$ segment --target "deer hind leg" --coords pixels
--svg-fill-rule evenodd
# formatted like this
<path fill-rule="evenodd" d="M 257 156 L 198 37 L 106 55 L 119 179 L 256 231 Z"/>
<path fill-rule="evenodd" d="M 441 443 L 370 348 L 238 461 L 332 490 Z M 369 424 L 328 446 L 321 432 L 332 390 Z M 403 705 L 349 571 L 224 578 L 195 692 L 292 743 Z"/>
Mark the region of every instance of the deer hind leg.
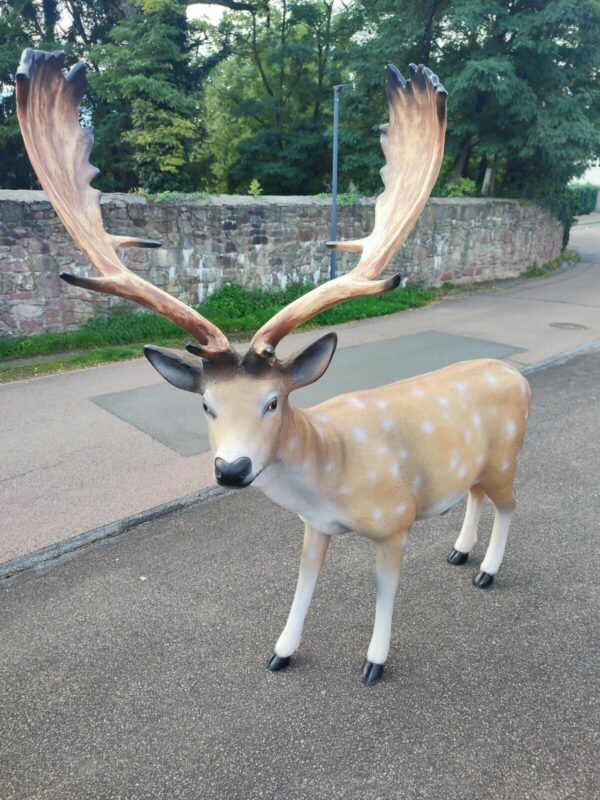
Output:
<path fill-rule="evenodd" d="M 487 588 L 491 586 L 495 575 L 498 571 L 502 562 L 512 517 L 516 506 L 516 502 L 511 480 L 509 485 L 497 490 L 493 490 L 486 487 L 486 492 L 495 506 L 495 517 L 491 536 L 485 556 L 479 571 L 473 580 L 474 585 L 480 588 Z"/>
<path fill-rule="evenodd" d="M 330 541 L 330 536 L 321 533 L 306 524 L 297 585 L 293 601 L 285 627 L 276 644 L 274 653 L 267 663 L 267 667 L 273 672 L 288 667 L 290 657 L 299 645 L 303 628 L 320 570 L 325 559 Z"/>
<path fill-rule="evenodd" d="M 485 493 L 481 487 L 477 485 L 472 487 L 469 491 L 466 512 L 462 528 L 453 549 L 446 560 L 453 565 L 460 565 L 466 563 L 469 553 L 477 541 L 478 527 L 485 498 Z"/>
<path fill-rule="evenodd" d="M 408 531 L 404 531 L 376 544 L 376 611 L 374 628 L 366 659 L 363 665 L 361 681 L 367 685 L 371 685 L 379 681 L 384 671 L 384 665 L 389 651 L 394 604 L 398 586 L 400 570 L 404 555 Z"/>

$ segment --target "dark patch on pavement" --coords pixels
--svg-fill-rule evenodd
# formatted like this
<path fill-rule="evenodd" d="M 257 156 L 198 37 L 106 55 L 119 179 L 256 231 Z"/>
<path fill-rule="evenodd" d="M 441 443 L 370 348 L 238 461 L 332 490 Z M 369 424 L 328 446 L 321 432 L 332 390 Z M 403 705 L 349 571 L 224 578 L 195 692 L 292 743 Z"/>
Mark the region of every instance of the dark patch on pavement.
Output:
<path fill-rule="evenodd" d="M 522 350 L 502 343 L 432 331 L 419 334 L 399 337 L 340 349 L 336 354 L 329 370 L 320 381 L 295 393 L 294 402 L 303 407 L 311 406 L 337 394 L 376 387 L 386 383 L 443 367 L 461 360 L 486 357 L 503 358 Z M 199 398 L 165 383 L 127 391 L 101 395 L 91 399 L 98 405 L 186 457 L 194 456 L 209 449 L 206 427 Z"/>
<path fill-rule="evenodd" d="M 598 585 L 600 351 L 532 375 L 533 407 L 517 483 L 518 505 L 503 566 L 489 593 L 471 586 L 490 533 L 491 515 L 488 508 L 473 559 L 457 568 L 445 563 L 461 523 L 462 508 L 414 526 L 401 581 L 388 669 L 381 684 L 367 689 L 358 680 L 371 632 L 374 608 L 373 552 L 368 542 L 347 535 L 333 541 L 298 654 L 285 673 L 269 673 L 264 666 L 285 621 L 293 593 L 301 541 L 301 523 L 251 489 L 181 511 L 65 559 L 41 573 L 10 580 L 0 591 L 0 687 L 2 800 L 199 800 L 301 800 L 370 800 L 394 798 L 433 800 L 588 800 L 598 796 Z"/>

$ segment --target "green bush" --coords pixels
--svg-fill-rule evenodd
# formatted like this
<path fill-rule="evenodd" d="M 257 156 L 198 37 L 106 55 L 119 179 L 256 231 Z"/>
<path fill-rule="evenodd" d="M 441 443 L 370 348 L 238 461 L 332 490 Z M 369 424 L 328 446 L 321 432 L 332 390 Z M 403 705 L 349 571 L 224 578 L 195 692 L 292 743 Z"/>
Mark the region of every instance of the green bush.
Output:
<path fill-rule="evenodd" d="M 573 201 L 573 214 L 577 216 L 591 213 L 595 211 L 598 195 L 600 191 L 600 187 L 590 184 L 575 184 L 568 187 Z"/>
<path fill-rule="evenodd" d="M 445 196 L 450 197 L 471 197 L 476 195 L 477 189 L 475 181 L 469 178 L 462 177 L 455 181 L 447 184 L 445 188 Z"/>
<path fill-rule="evenodd" d="M 149 200 L 157 203 L 179 201 L 199 201 L 205 205 L 210 205 L 210 195 L 202 192 L 163 191 L 155 193 L 149 193 L 142 190 L 138 190 L 138 194 L 144 196 Z"/>

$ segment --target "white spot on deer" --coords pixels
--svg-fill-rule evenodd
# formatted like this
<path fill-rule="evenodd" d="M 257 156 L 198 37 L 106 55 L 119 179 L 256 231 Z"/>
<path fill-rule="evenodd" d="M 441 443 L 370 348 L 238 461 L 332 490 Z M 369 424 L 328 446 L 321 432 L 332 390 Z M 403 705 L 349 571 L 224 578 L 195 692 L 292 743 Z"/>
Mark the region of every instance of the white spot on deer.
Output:
<path fill-rule="evenodd" d="M 384 431 L 389 431 L 393 429 L 394 427 L 394 420 L 390 418 L 385 418 L 381 420 L 381 426 Z"/>
<path fill-rule="evenodd" d="M 480 416 L 478 412 L 473 412 L 472 417 L 473 424 L 477 427 L 481 427 L 481 420 Z"/>
<path fill-rule="evenodd" d="M 449 463 L 450 470 L 453 471 L 457 469 L 458 465 L 458 460 L 456 456 L 452 456 Z"/>
<path fill-rule="evenodd" d="M 398 478 L 400 474 L 400 471 L 399 466 L 397 462 L 392 462 L 389 467 L 390 473 L 393 478 Z"/>
<path fill-rule="evenodd" d="M 464 394 L 463 395 L 467 393 L 467 388 L 465 384 L 460 382 L 459 382 L 455 384 L 455 386 L 456 390 L 462 394 Z"/>
<path fill-rule="evenodd" d="M 372 513 L 372 517 L 374 521 L 377 521 L 381 519 L 383 515 L 383 512 L 381 508 L 375 508 Z"/>
<path fill-rule="evenodd" d="M 319 413 L 315 415 L 316 419 L 317 419 L 322 422 L 328 422 L 330 421 L 330 417 L 328 415 Z"/>
<path fill-rule="evenodd" d="M 427 434 L 432 434 L 433 432 L 433 426 L 431 422 L 429 421 L 424 421 L 421 426 L 423 431 Z"/>
<path fill-rule="evenodd" d="M 359 443 L 364 443 L 367 439 L 367 434 L 364 428 L 357 426 L 352 429 L 352 435 L 355 441 Z"/>
<path fill-rule="evenodd" d="M 449 402 L 448 398 L 444 395 L 440 395 L 437 399 L 438 404 L 442 406 L 448 406 Z"/>
<path fill-rule="evenodd" d="M 413 491 L 416 492 L 422 487 L 423 482 L 423 478 L 419 475 L 415 475 L 412 482 Z"/>
<path fill-rule="evenodd" d="M 399 454 L 401 459 L 405 462 L 408 458 L 408 450 L 406 449 L 402 449 Z"/>
<path fill-rule="evenodd" d="M 415 388 L 413 391 L 414 395 L 418 397 L 423 397 L 425 394 L 424 390 L 419 388 Z"/>
<path fill-rule="evenodd" d="M 497 386 L 498 384 L 498 380 L 497 376 L 492 373 L 486 373 L 485 378 L 487 382 L 490 386 Z"/>
<path fill-rule="evenodd" d="M 335 461 L 331 460 L 326 465 L 326 469 L 327 473 L 331 474 L 335 469 L 336 466 Z"/>
<path fill-rule="evenodd" d="M 502 462 L 501 467 L 500 466 L 501 471 L 506 471 L 508 470 L 510 466 L 510 461 L 508 460 L 506 460 Z"/>
<path fill-rule="evenodd" d="M 516 426 L 513 420 L 507 420 L 506 425 L 506 429 L 507 435 L 510 440 L 514 439 L 516 432 Z"/>
<path fill-rule="evenodd" d="M 364 410 L 366 407 L 365 403 L 359 398 L 354 396 L 350 396 L 352 397 L 348 398 L 348 402 L 355 407 Z"/>
<path fill-rule="evenodd" d="M 476 464 L 478 467 L 482 466 L 485 460 L 485 456 L 482 452 L 477 456 L 476 460 Z"/>
<path fill-rule="evenodd" d="M 462 478 L 466 476 L 467 472 L 467 468 L 465 464 L 462 464 L 458 472 L 459 477 Z"/>
<path fill-rule="evenodd" d="M 471 443 L 473 436 L 472 432 L 469 428 L 464 431 L 464 436 L 465 442 L 470 443 Z"/>
<path fill-rule="evenodd" d="M 400 504 L 394 508 L 394 513 L 397 515 L 403 515 L 406 511 L 406 504 Z"/>
<path fill-rule="evenodd" d="M 344 496 L 349 494 L 350 490 L 347 486 L 343 486 L 338 489 L 338 494 Z"/>
<path fill-rule="evenodd" d="M 389 453 L 389 449 L 387 445 L 384 443 L 382 443 L 378 445 L 377 451 L 378 455 L 384 456 L 388 454 Z"/>
<path fill-rule="evenodd" d="M 377 407 L 382 411 L 384 411 L 388 409 L 388 403 L 385 399 L 379 398 L 376 402 Z"/>

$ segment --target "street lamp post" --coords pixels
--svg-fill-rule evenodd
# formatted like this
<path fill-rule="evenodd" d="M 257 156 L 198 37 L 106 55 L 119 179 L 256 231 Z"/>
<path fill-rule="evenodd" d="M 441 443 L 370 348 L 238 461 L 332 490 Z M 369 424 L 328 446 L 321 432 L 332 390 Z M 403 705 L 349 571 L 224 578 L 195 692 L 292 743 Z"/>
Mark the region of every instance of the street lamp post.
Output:
<path fill-rule="evenodd" d="M 332 206 L 331 229 L 331 241 L 336 241 L 337 237 L 337 204 L 338 182 L 338 149 L 339 127 L 339 97 L 342 90 L 347 84 L 342 84 L 333 86 L 334 94 L 334 110 L 333 133 L 332 182 Z M 332 250 L 330 256 L 330 278 L 335 278 L 337 274 L 337 254 L 335 250 Z"/>

